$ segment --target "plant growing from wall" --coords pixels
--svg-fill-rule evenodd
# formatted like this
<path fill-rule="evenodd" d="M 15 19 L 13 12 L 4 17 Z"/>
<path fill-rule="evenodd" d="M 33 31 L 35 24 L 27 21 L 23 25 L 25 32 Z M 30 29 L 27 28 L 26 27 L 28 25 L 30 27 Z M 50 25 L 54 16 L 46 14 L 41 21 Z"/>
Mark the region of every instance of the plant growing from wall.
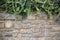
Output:
<path fill-rule="evenodd" d="M 29 16 L 32 10 L 35 10 L 32 12 L 36 11 L 37 12 L 36 15 L 37 15 L 39 11 L 44 10 L 48 16 L 46 17 L 51 17 L 49 16 L 54 15 L 55 16 L 55 20 L 57 20 L 60 16 L 60 1 L 59 3 L 60 0 L 4 0 L 0 2 L 2 3 L 1 4 L 0 7 L 1 5 L 5 8 L 6 12 L 14 14 L 17 18 L 19 16 L 17 15 L 22 15 L 24 17 L 26 16 L 24 15 Z"/>

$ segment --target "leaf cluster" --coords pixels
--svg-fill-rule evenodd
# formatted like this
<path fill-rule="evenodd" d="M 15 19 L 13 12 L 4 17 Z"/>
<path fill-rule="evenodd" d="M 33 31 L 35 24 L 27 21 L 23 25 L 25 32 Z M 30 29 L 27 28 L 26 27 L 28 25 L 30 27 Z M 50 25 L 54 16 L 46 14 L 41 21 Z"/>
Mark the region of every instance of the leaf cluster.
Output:
<path fill-rule="evenodd" d="M 51 17 L 49 16 L 54 15 L 55 16 L 55 20 L 57 20 L 60 16 L 60 0 L 1 0 L 0 4 L 0 8 L 1 7 L 5 8 L 5 11 L 12 14 L 15 14 L 16 16 L 21 15 L 24 17 L 27 16 L 29 16 L 32 10 L 34 12 L 35 11 L 40 12 L 38 11 L 44 10 L 48 16 L 46 17 Z M 37 13 L 36 12 L 36 14 L 37 14 Z"/>

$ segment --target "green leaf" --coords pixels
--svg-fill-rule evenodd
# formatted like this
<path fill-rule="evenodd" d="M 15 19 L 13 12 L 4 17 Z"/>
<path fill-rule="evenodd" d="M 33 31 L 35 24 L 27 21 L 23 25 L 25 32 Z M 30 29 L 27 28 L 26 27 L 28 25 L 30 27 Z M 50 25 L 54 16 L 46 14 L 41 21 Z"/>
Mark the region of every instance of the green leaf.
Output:
<path fill-rule="evenodd" d="M 28 17 L 31 12 L 31 9 L 29 8 L 27 8 L 23 11 L 27 13 L 27 15 Z"/>
<path fill-rule="evenodd" d="M 19 11 L 20 7 L 17 7 L 16 10 L 17 12 L 21 11 L 20 10 Z"/>

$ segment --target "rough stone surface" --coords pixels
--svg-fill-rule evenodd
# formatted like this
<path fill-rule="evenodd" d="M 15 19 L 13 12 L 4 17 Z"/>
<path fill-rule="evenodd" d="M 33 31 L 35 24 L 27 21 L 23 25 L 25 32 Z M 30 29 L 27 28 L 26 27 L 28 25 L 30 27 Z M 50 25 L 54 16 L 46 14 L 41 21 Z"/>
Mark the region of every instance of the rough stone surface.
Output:
<path fill-rule="evenodd" d="M 13 22 L 9 20 L 10 21 L 5 21 L 5 28 L 11 28 L 13 26 Z"/>
<path fill-rule="evenodd" d="M 9 15 L 9 14 L 1 14 L 2 15 L 2 18 L 0 17 L 2 20 L 0 20 L 0 40 L 60 40 L 60 25 L 57 24 L 57 23 L 54 23 L 53 17 L 51 17 L 51 19 L 49 21 L 46 20 L 47 18 L 46 18 L 46 15 L 44 16 L 42 13 L 39 17 L 36 17 L 36 20 L 34 16 L 31 16 L 31 15 L 29 17 L 28 16 L 26 20 L 22 20 L 22 21 L 14 21 L 13 19 L 15 19 L 13 15 Z M 3 18 L 3 19 L 2 18 Z M 9 19 L 9 20 L 8 20 Z"/>
<path fill-rule="evenodd" d="M 3 28 L 4 28 L 4 22 L 0 22 L 0 29 Z"/>

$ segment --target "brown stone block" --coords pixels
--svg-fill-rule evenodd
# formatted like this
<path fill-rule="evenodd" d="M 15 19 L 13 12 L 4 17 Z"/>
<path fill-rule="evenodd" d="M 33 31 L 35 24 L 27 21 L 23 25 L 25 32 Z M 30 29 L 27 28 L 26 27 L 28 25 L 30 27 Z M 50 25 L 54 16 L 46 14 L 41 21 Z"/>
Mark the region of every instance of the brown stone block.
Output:
<path fill-rule="evenodd" d="M 52 32 L 60 32 L 60 27 L 53 27 L 52 30 Z"/>
<path fill-rule="evenodd" d="M 38 20 L 32 20 L 31 23 L 33 25 L 37 25 L 41 22 Z"/>
<path fill-rule="evenodd" d="M 0 19 L 5 19 L 5 15 L 0 13 Z"/>
<path fill-rule="evenodd" d="M 46 40 L 46 38 L 44 37 L 42 37 L 37 40 Z"/>
<path fill-rule="evenodd" d="M 43 16 L 37 16 L 37 20 L 38 19 L 46 20 L 47 18 L 47 16 L 45 15 L 41 15 Z"/>
<path fill-rule="evenodd" d="M 28 16 L 27 19 L 35 19 L 35 16 L 31 14 L 31 15 Z"/>
<path fill-rule="evenodd" d="M 47 19 L 47 16 L 41 16 L 42 19 Z"/>
<path fill-rule="evenodd" d="M 28 30 L 26 29 L 22 29 L 21 28 L 20 33 L 27 33 Z"/>
<path fill-rule="evenodd" d="M 20 40 L 21 40 L 22 36 L 21 34 L 18 34 L 17 38 Z"/>
<path fill-rule="evenodd" d="M 5 36 L 4 40 L 13 40 L 13 38 L 9 37 L 10 38 L 6 37 Z"/>
<path fill-rule="evenodd" d="M 13 25 L 13 21 L 8 20 L 10 21 L 5 21 L 5 28 L 11 28 Z"/>
<path fill-rule="evenodd" d="M 53 25 L 54 24 L 54 20 L 50 20 L 46 23 L 49 25 Z"/>
<path fill-rule="evenodd" d="M 0 22 L 0 28 L 4 28 L 4 22 Z"/>
<path fill-rule="evenodd" d="M 13 32 L 15 33 L 19 33 L 19 30 L 18 29 L 14 29 Z"/>
<path fill-rule="evenodd" d="M 45 25 L 46 30 L 47 29 L 51 29 L 52 27 L 52 25 Z"/>
<path fill-rule="evenodd" d="M 34 28 L 32 31 L 34 32 L 32 33 L 38 33 L 39 31 L 39 29 L 38 28 Z"/>
<path fill-rule="evenodd" d="M 46 20 L 32 20 L 31 23 L 33 25 L 44 24 L 46 24 Z"/>
<path fill-rule="evenodd" d="M 56 40 L 55 37 L 46 37 L 46 40 Z"/>
<path fill-rule="evenodd" d="M 49 37 L 55 37 L 55 32 L 50 32 L 49 35 Z"/>
<path fill-rule="evenodd" d="M 2 32 L 0 32 L 0 37 L 2 37 Z"/>
<path fill-rule="evenodd" d="M 54 16 L 50 16 L 50 19 L 53 20 L 54 20 Z"/>
<path fill-rule="evenodd" d="M 46 30 L 44 29 L 46 28 L 43 27 L 39 28 L 40 33 L 41 32 L 44 32 Z"/>
<path fill-rule="evenodd" d="M 56 40 L 60 40 L 60 37 L 56 37 Z"/>

